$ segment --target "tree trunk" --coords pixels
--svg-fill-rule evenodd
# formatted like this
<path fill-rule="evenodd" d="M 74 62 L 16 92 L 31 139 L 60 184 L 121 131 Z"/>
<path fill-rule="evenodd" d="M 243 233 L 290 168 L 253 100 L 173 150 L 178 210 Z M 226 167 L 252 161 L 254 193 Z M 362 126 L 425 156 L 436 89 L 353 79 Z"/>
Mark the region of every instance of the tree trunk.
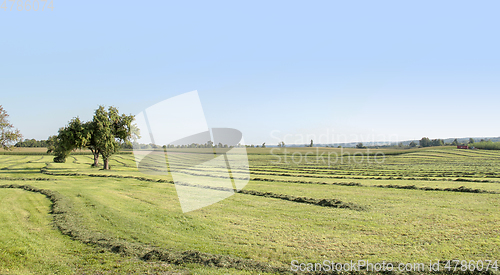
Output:
<path fill-rule="evenodd" d="M 93 162 L 92 167 L 98 167 L 99 163 L 99 152 L 98 150 L 93 148 L 94 147 L 88 147 L 88 149 L 90 149 L 94 157 L 94 164 Z"/>
<path fill-rule="evenodd" d="M 93 166 L 96 167 L 98 167 L 99 163 L 98 164 L 99 159 L 99 155 L 98 153 L 94 153 L 94 162 Z"/>
<path fill-rule="evenodd" d="M 104 164 L 103 169 L 105 170 L 109 170 L 109 162 L 108 158 L 103 158 Z"/>

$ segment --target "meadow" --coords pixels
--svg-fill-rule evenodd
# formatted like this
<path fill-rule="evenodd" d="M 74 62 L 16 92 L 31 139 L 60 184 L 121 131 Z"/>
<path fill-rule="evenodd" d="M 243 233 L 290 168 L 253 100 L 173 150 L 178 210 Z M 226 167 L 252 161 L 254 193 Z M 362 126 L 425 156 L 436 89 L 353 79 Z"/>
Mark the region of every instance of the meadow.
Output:
<path fill-rule="evenodd" d="M 290 272 L 290 261 L 307 262 L 366 260 L 372 262 L 414 263 L 441 260 L 499 260 L 500 253 L 500 151 L 462 150 L 449 147 L 433 147 L 407 150 L 385 149 L 290 148 L 247 148 L 251 179 L 242 191 L 222 201 L 195 211 L 183 213 L 171 176 L 165 173 L 143 173 L 137 169 L 133 154 L 126 152 L 112 156 L 109 171 L 89 167 L 93 161 L 92 156 L 83 151 L 70 156 L 65 163 L 54 163 L 51 156 L 41 152 L 17 151 L 0 154 L 0 251 L 0 274 L 121 274 L 125 273 L 152 274 L 277 274 Z M 204 167 L 188 168 L 183 170 L 189 177 L 207 176 Z M 189 149 L 178 149 L 179 158 L 189 158 Z M 236 178 L 242 171 L 235 169 L 231 175 Z M 337 159 L 325 161 L 329 154 Z"/>

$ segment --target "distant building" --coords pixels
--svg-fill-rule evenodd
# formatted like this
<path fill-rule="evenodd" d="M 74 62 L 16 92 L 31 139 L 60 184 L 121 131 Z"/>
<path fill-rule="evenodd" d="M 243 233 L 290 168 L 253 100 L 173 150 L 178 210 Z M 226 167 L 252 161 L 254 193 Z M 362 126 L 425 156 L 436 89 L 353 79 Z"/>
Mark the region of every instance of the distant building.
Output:
<path fill-rule="evenodd" d="M 457 149 L 468 149 L 470 148 L 466 145 L 459 145 L 458 144 Z"/>

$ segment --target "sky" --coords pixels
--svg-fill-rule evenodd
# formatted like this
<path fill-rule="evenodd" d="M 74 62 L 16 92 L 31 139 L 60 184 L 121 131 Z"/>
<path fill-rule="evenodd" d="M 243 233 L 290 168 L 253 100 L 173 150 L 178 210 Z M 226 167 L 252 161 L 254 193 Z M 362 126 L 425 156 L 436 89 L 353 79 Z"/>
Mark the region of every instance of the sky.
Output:
<path fill-rule="evenodd" d="M 491 1 L 272 1 L 65 1 L 53 0 L 53 9 L 23 11 L 10 10 L 11 1 L 0 12 L 1 33 L 0 38 L 0 103 L 8 113 L 10 121 L 27 138 L 44 139 L 54 134 L 74 116 L 89 121 L 98 105 L 115 106 L 123 113 L 136 114 L 161 101 L 192 91 L 198 91 L 208 126 L 234 128 L 242 131 L 246 144 L 309 143 L 310 138 L 319 143 L 370 141 L 399 141 L 426 137 L 434 138 L 500 136 L 498 113 L 500 98 L 500 39 L 498 35 L 500 2 Z"/>

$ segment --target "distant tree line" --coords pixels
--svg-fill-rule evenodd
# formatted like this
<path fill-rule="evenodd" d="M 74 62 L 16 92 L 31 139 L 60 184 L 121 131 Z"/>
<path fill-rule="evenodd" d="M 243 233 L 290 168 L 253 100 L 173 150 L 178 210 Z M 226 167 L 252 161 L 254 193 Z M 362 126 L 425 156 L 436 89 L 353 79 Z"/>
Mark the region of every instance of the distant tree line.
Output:
<path fill-rule="evenodd" d="M 425 137 L 419 141 L 420 147 L 442 146 L 454 146 L 467 145 L 471 146 L 477 144 L 473 138 L 469 138 L 469 140 L 467 143 L 463 142 L 459 142 L 458 139 L 454 139 L 451 143 L 446 143 L 441 139 L 436 139 L 430 140 L 429 138 Z M 482 138 L 481 142 L 485 141 Z"/>
<path fill-rule="evenodd" d="M 250 148 L 257 148 L 261 147 L 262 148 L 266 148 L 265 141 L 261 146 L 257 145 L 252 145 L 254 144 L 249 145 L 245 145 L 245 147 Z M 278 147 L 285 147 L 285 146 L 284 142 L 280 142 L 282 143 L 279 143 Z M 283 146 L 280 146 L 281 145 Z"/>
<path fill-rule="evenodd" d="M 49 143 L 48 140 L 42 140 L 30 139 L 26 139 L 23 141 L 18 142 L 13 146 L 18 147 L 28 147 L 32 148 L 39 147 L 48 147 Z"/>
<path fill-rule="evenodd" d="M 494 142 L 490 140 L 486 141 L 482 140 L 479 142 L 473 143 L 472 145 L 473 147 L 478 149 L 493 150 L 500 150 L 500 142 Z"/>
<path fill-rule="evenodd" d="M 232 148 L 236 146 L 230 146 L 226 144 L 218 143 L 220 144 L 215 144 L 209 140 L 206 144 L 200 144 L 194 143 L 187 145 L 164 145 L 162 146 L 150 143 L 151 144 L 145 144 L 134 142 L 120 142 L 121 149 L 147 149 L 170 148 Z M 26 140 L 18 142 L 13 146 L 18 147 L 28 147 L 30 148 L 43 147 L 48 148 L 52 141 L 48 140 L 24 139 Z M 239 144 L 235 147 L 240 147 L 243 145 Z"/>
<path fill-rule="evenodd" d="M 234 146 L 220 143 L 216 144 L 215 145 L 212 141 L 208 141 L 204 144 L 192 143 L 191 144 L 181 145 L 164 145 L 162 146 L 150 143 L 151 144 L 141 144 L 136 142 L 128 143 L 124 143 L 122 144 L 122 148 L 127 149 L 154 149 L 165 148 L 163 149 L 172 148 L 232 148 L 236 146 Z M 235 147 L 240 147 L 243 145 L 239 144 Z"/>
<path fill-rule="evenodd" d="M 441 139 L 434 139 L 432 140 L 427 137 L 423 137 L 419 142 L 419 145 L 422 147 L 442 146 L 446 145 L 445 144 L 445 142 Z"/>

